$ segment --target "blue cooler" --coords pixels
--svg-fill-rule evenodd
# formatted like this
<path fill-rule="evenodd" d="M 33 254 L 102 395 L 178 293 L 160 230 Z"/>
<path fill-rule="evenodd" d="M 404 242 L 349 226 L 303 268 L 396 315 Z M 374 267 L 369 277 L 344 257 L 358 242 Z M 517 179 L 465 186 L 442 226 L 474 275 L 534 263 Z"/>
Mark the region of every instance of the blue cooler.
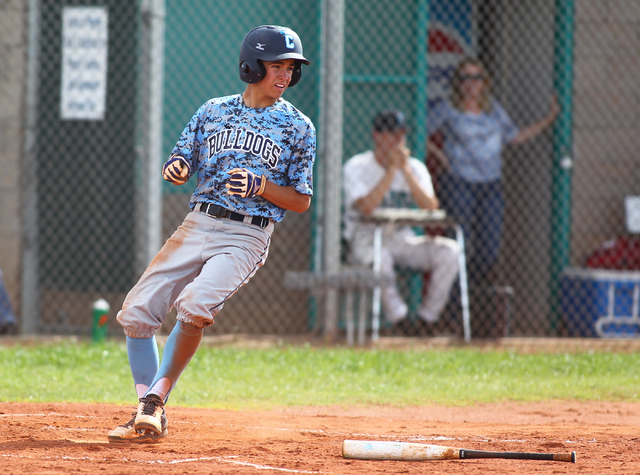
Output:
<path fill-rule="evenodd" d="M 586 268 L 567 268 L 561 276 L 561 304 L 564 321 L 569 335 L 580 337 L 635 338 L 640 337 L 640 318 L 638 314 L 638 310 L 640 295 L 640 272 L 610 270 Z"/>

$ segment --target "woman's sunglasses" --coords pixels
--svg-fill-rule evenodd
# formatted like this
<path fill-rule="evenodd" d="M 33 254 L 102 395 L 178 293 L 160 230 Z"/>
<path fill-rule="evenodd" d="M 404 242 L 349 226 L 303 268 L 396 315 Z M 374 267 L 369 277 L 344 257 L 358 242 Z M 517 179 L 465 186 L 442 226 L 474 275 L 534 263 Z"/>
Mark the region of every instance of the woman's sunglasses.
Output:
<path fill-rule="evenodd" d="M 460 80 L 464 82 L 464 81 L 471 80 L 480 81 L 485 79 L 485 76 L 482 74 L 470 74 L 472 75 L 467 74 L 463 74 L 461 75 L 460 76 Z"/>

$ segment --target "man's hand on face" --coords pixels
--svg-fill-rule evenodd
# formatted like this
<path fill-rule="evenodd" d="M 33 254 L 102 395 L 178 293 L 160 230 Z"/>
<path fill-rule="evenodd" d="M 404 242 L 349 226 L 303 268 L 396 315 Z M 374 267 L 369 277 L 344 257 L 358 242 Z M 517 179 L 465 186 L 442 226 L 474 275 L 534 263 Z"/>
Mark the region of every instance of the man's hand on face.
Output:
<path fill-rule="evenodd" d="M 410 156 L 410 150 L 403 144 L 399 144 L 394 147 L 390 152 L 389 168 L 394 169 L 401 169 L 406 165 L 407 161 Z"/>

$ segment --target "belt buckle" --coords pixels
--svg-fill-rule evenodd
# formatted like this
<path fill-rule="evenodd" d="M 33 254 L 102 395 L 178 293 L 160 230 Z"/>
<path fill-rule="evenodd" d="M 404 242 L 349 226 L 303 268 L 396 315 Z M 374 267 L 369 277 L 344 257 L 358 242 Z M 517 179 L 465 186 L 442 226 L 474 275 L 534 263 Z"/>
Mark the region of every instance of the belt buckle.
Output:
<path fill-rule="evenodd" d="M 226 212 L 227 210 L 226 209 L 222 207 L 217 207 L 219 208 L 217 212 L 211 209 L 216 207 L 217 206 L 211 203 L 206 203 L 206 205 L 201 208 L 201 212 L 202 211 L 207 215 L 211 217 L 217 218 L 220 217 L 225 217 L 225 215 L 222 211 Z"/>
<path fill-rule="evenodd" d="M 206 215 L 216 218 L 227 218 L 230 212 L 225 208 L 214 204 L 208 203 L 204 211 Z M 217 207 L 217 210 L 214 209 Z"/>

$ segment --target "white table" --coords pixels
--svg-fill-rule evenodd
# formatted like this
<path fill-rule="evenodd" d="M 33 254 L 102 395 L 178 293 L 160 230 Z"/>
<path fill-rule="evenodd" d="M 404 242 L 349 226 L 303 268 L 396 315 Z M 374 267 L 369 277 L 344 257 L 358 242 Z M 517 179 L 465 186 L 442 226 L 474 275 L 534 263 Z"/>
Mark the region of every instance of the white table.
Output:
<path fill-rule="evenodd" d="M 468 289 L 463 231 L 461 226 L 448 218 L 444 210 L 432 210 L 400 208 L 380 208 L 370 215 L 361 217 L 362 222 L 376 225 L 374 236 L 374 258 L 373 269 L 375 274 L 379 275 L 381 270 L 382 241 L 384 228 L 388 226 L 442 226 L 453 227 L 460 250 L 458 255 L 459 275 L 464 336 L 465 341 L 469 342 L 471 338 Z M 372 322 L 372 341 L 376 342 L 379 338 L 380 321 L 381 287 L 379 285 L 374 288 L 373 297 Z"/>

